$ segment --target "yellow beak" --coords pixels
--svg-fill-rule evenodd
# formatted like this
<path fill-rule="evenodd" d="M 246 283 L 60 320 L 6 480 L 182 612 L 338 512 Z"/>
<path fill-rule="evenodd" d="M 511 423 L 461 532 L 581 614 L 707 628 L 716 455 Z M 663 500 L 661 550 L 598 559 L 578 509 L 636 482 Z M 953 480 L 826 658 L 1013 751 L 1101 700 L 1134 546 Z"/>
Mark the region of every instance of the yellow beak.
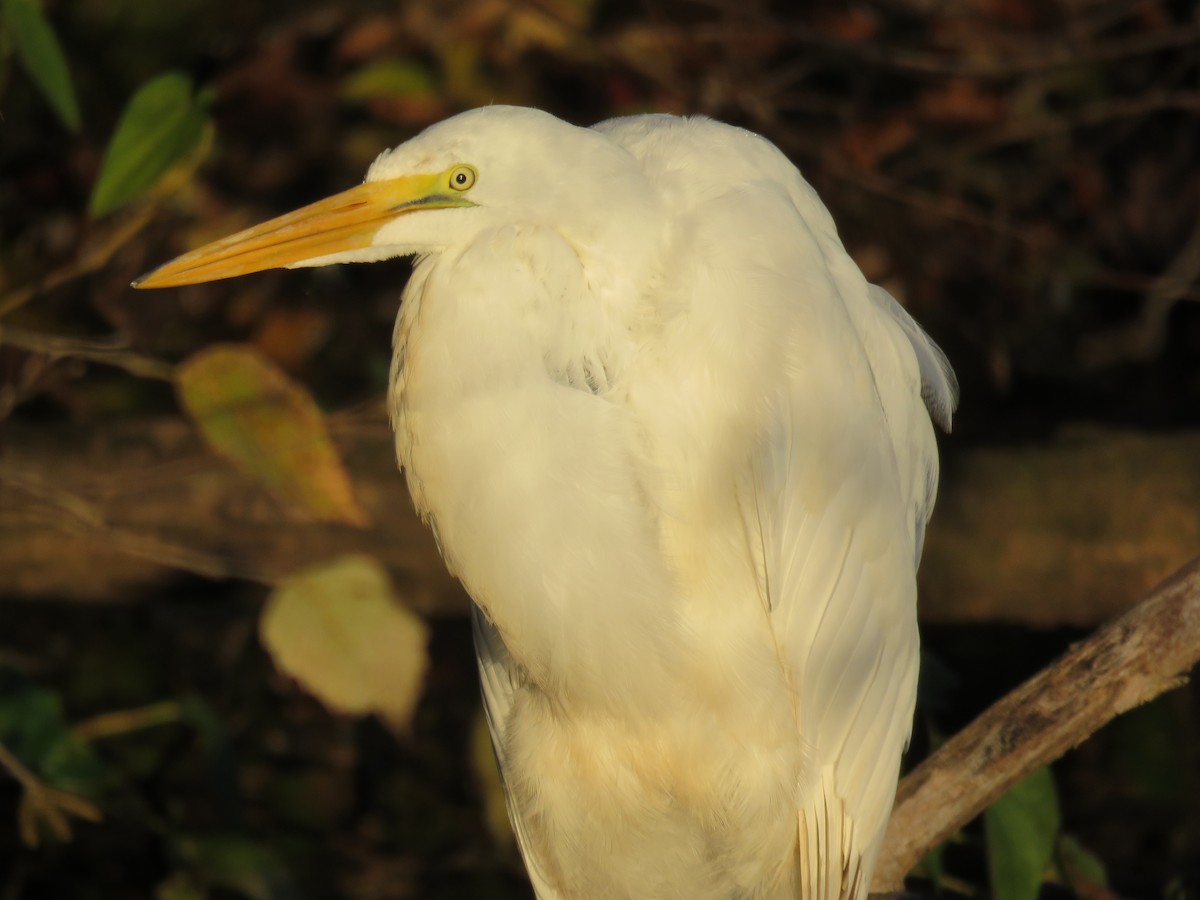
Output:
<path fill-rule="evenodd" d="M 378 228 L 399 215 L 422 209 L 472 206 L 471 202 L 447 188 L 441 174 L 408 176 L 376 182 L 368 182 L 180 256 L 132 282 L 135 288 L 161 288 L 212 281 L 294 264 L 324 256 L 370 247 Z"/>

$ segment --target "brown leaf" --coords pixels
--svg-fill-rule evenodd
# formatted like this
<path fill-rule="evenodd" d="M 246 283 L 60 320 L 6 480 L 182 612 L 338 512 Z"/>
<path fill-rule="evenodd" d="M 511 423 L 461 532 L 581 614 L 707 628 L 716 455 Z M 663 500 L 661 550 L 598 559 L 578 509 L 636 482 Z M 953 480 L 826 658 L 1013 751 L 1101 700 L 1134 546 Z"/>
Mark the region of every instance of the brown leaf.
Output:
<path fill-rule="evenodd" d="M 301 368 L 325 342 L 332 328 L 331 316 L 327 311 L 316 309 L 300 309 L 293 307 L 274 307 L 267 313 L 254 335 L 254 344 L 261 353 L 287 370 L 293 372 Z"/>
<path fill-rule="evenodd" d="M 403 33 L 402 26 L 395 16 L 378 15 L 367 16 L 352 24 L 338 40 L 334 57 L 344 61 L 362 61 L 382 55 Z"/>
<path fill-rule="evenodd" d="M 863 44 L 873 40 L 878 36 L 880 29 L 880 19 L 878 14 L 864 8 L 830 10 L 818 15 L 816 21 L 821 30 L 828 33 L 835 38 L 848 44 Z"/>
<path fill-rule="evenodd" d="M 369 520 L 356 500 L 350 480 L 331 441 L 323 416 L 308 392 L 249 346 L 219 345 L 197 353 L 179 365 L 176 374 L 176 389 L 181 403 L 212 449 L 251 475 L 280 498 L 299 507 L 317 519 L 362 526 Z"/>
<path fill-rule="evenodd" d="M 915 136 L 915 129 L 911 122 L 904 118 L 895 118 L 881 122 L 861 122 L 850 126 L 843 132 L 841 142 L 842 150 L 854 167 L 863 170 L 873 170 L 883 160 L 908 146 Z"/>
<path fill-rule="evenodd" d="M 928 121 L 942 124 L 974 126 L 996 124 L 1006 117 L 1008 110 L 1006 102 L 994 92 L 983 89 L 975 82 L 959 79 L 923 93 L 919 102 L 919 110 L 922 117 Z"/>

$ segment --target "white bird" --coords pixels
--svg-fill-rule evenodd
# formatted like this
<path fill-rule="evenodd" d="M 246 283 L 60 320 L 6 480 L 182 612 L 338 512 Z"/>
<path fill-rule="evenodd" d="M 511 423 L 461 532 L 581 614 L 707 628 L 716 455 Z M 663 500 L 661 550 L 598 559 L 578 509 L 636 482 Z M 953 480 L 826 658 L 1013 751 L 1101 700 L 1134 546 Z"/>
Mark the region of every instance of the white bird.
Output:
<path fill-rule="evenodd" d="M 932 420 L 948 430 L 958 388 L 944 355 L 886 291 L 868 283 L 843 247 L 829 213 L 796 168 L 767 139 L 705 118 L 635 115 L 580 129 L 538 110 L 495 106 L 455 115 L 375 160 L 363 185 L 180 257 L 134 284 L 157 287 L 212 280 L 264 269 L 416 256 L 395 329 L 390 401 L 398 454 L 416 507 L 434 530 L 446 563 L 471 594 L 484 704 L 516 833 L 538 898 L 864 899 L 892 806 L 900 759 L 910 734 L 918 670 L 915 572 L 939 474 Z"/>

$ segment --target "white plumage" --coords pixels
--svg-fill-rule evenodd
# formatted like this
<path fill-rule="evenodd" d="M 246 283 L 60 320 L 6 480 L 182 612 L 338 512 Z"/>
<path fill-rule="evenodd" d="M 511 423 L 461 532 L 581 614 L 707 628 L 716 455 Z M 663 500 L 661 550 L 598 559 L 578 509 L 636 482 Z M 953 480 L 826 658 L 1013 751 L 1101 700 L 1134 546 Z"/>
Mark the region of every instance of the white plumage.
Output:
<path fill-rule="evenodd" d="M 820 198 L 779 151 L 759 136 L 705 119 L 640 115 L 581 129 L 534 110 L 489 106 L 440 123 L 375 162 L 363 186 L 182 258 L 151 275 L 141 286 L 208 280 L 272 265 L 306 265 L 418 255 L 397 322 L 390 400 L 399 455 L 417 508 L 433 527 L 446 561 L 471 594 L 485 706 L 516 830 L 538 898 L 865 898 L 891 806 L 915 699 L 918 659 L 915 572 L 939 471 L 931 420 L 948 428 L 957 390 L 945 357 L 886 291 L 869 284 L 843 248 Z"/>

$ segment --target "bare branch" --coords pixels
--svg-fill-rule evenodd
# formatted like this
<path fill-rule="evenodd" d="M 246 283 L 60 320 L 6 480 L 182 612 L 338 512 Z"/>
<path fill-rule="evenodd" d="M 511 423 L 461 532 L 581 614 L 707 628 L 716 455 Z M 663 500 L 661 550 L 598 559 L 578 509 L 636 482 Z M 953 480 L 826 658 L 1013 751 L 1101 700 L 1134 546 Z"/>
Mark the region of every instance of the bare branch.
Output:
<path fill-rule="evenodd" d="M 1145 301 L 1140 315 L 1130 326 L 1091 336 L 1080 343 L 1079 352 L 1081 367 L 1093 369 L 1128 361 L 1140 362 L 1154 357 L 1165 343 L 1170 313 L 1178 301 L 1188 298 L 1195 290 L 1194 286 L 1200 275 L 1200 220 L 1198 220 L 1184 245 L 1161 275 L 1157 276 L 1145 289 Z"/>
<path fill-rule="evenodd" d="M 902 780 L 875 879 L 875 888 L 894 889 L 921 856 L 969 821 L 1034 768 L 1057 759 L 1116 716 L 1180 684 L 1180 678 L 1200 660 L 1200 561 L 1198 557 L 1154 590 L 1141 604 L 1079 645 L 1051 666 L 999 701 Z"/>
<path fill-rule="evenodd" d="M 725 23 L 676 26 L 661 24 L 626 28 L 600 47 L 609 57 L 628 62 L 641 56 L 630 47 L 644 48 L 651 43 L 672 56 L 685 46 L 717 46 L 738 48 L 776 46 L 784 42 L 822 54 L 828 58 L 853 59 L 865 65 L 924 77 L 954 77 L 999 81 L 1071 67 L 1085 68 L 1192 45 L 1200 39 L 1200 27 L 1186 27 L 1090 42 L 1083 46 L 1057 37 L 1039 42 L 1029 40 L 1029 49 L 1019 53 L 949 53 L 871 41 L 838 41 L 825 29 L 767 19 L 746 25 Z"/>
<path fill-rule="evenodd" d="M 0 344 L 16 347 L 35 353 L 43 354 L 53 359 L 62 358 L 75 358 L 117 367 L 135 376 L 170 381 L 173 377 L 173 368 L 169 363 L 131 350 L 128 340 L 120 335 L 105 339 L 72 337 L 0 326 Z"/>
<path fill-rule="evenodd" d="M 104 230 L 73 260 L 32 283 L 0 295 L 0 317 L 6 316 L 36 297 L 104 268 L 118 251 L 135 238 L 151 221 L 157 208 L 156 204 L 147 203 L 139 206 L 130 214 L 118 218 L 115 223 Z"/>

